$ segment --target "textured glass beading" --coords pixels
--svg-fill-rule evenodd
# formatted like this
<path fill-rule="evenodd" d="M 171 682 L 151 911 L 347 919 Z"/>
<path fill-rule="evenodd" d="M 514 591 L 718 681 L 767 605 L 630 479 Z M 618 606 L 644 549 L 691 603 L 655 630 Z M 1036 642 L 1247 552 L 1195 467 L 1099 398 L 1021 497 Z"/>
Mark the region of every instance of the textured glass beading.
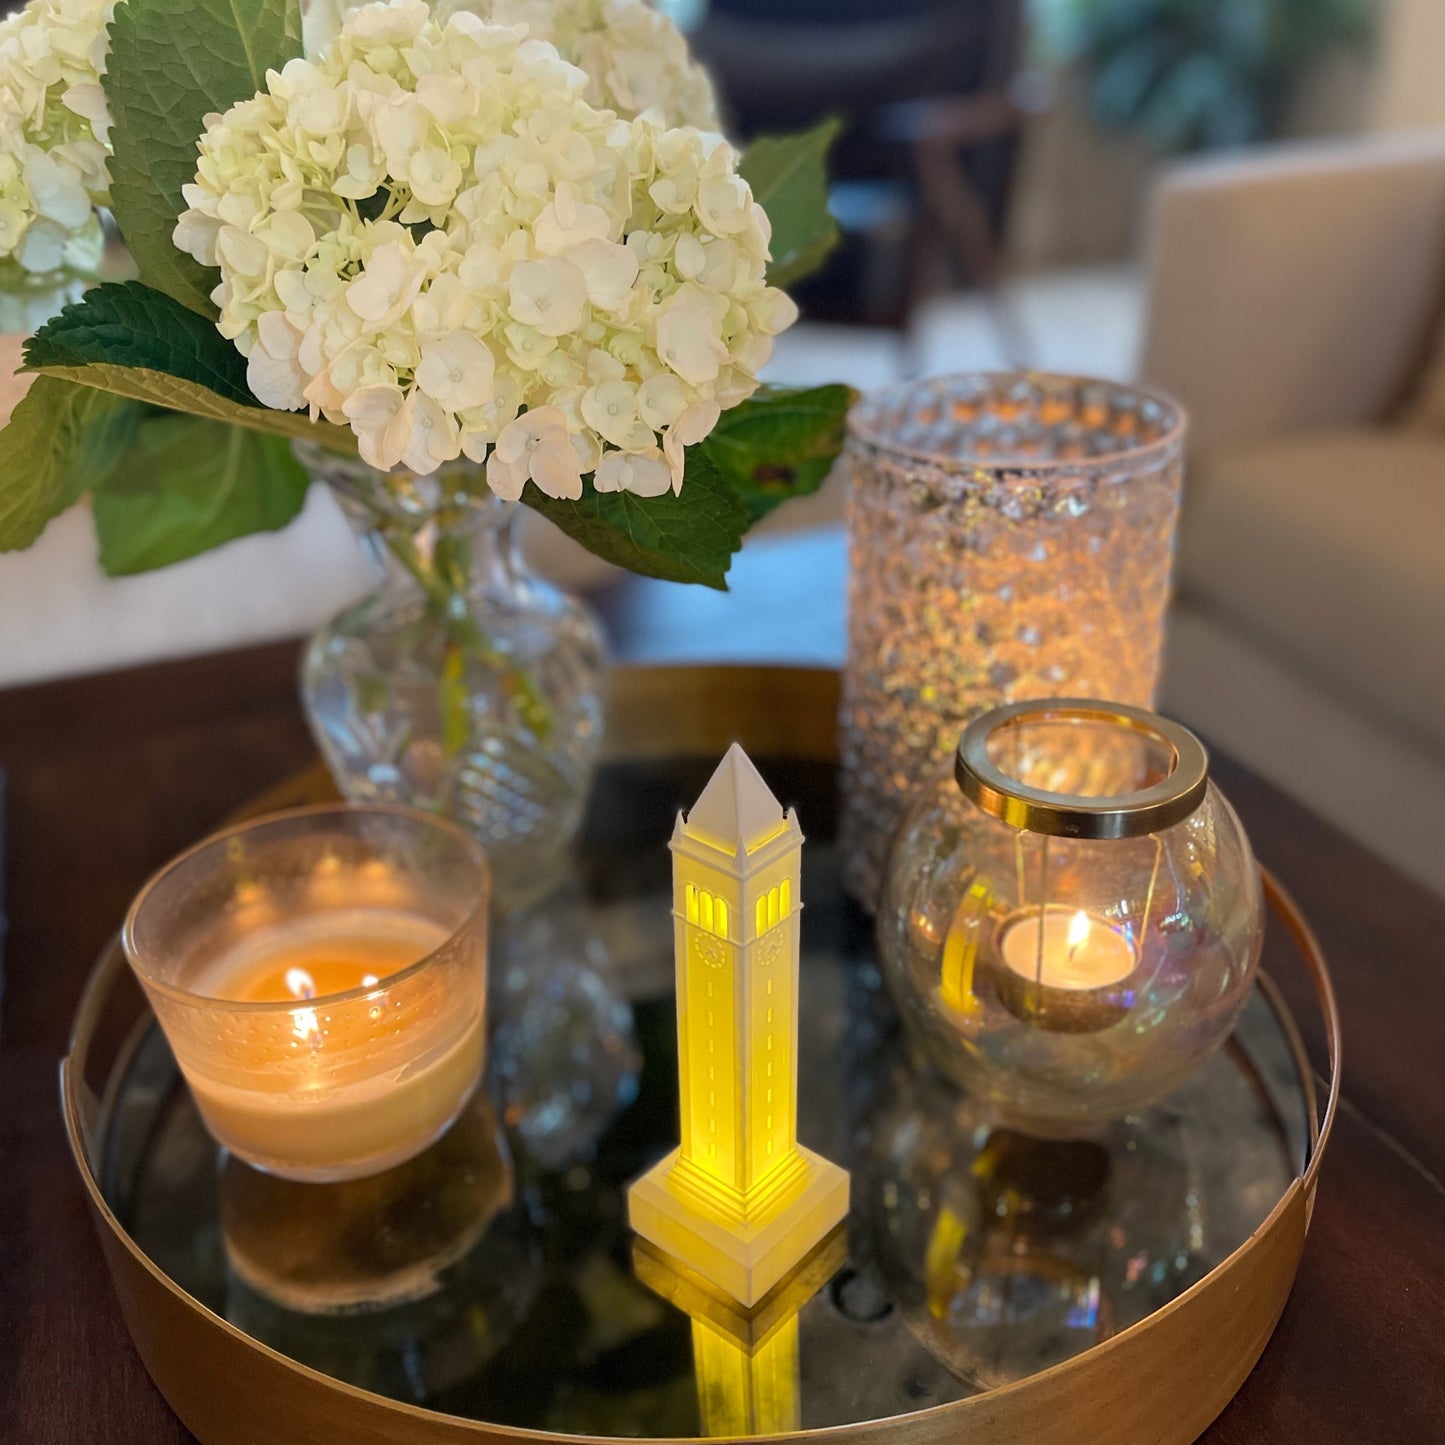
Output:
<path fill-rule="evenodd" d="M 585 1152 L 637 1096 L 642 1063 L 631 1005 L 619 987 L 605 944 L 592 928 L 587 905 L 576 879 L 572 878 L 527 909 L 513 909 L 493 920 L 491 1009 L 494 1022 L 489 1048 L 489 1080 L 507 1121 L 525 1143 L 529 1156 L 551 1166 Z"/>
<path fill-rule="evenodd" d="M 581 820 L 602 739 L 604 650 L 599 627 L 582 604 L 527 572 L 517 555 L 512 533 L 517 507 L 491 494 L 480 468 L 466 461 L 449 464 L 430 477 L 379 473 L 357 461 L 304 448 L 303 459 L 317 477 L 329 483 L 353 524 L 364 536 L 383 576 L 379 588 L 315 635 L 303 661 L 303 697 L 312 729 L 343 794 L 353 802 L 395 801 L 453 817 L 488 850 L 498 902 L 507 906 L 539 897 L 556 883 Z"/>
<path fill-rule="evenodd" d="M 847 454 L 851 470 L 849 644 L 841 717 L 843 815 L 841 835 L 850 890 L 871 908 L 877 900 L 887 855 L 907 794 L 951 752 L 969 718 L 999 702 L 1041 696 L 1086 696 L 1150 707 L 1156 686 L 1179 500 L 1184 422 L 1179 408 L 1166 399 L 1111 382 L 1037 374 L 982 373 L 895 388 L 865 400 L 852 414 Z"/>

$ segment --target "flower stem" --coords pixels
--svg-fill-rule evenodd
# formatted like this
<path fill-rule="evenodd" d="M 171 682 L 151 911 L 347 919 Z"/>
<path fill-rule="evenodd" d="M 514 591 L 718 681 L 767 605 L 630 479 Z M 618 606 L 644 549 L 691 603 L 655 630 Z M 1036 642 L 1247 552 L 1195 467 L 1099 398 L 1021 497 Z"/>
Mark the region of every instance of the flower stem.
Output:
<path fill-rule="evenodd" d="M 382 532 L 389 550 L 422 590 L 436 615 L 446 624 L 448 639 L 448 654 L 443 698 L 444 730 L 449 743 L 456 742 L 458 751 L 466 736 L 456 723 L 456 710 L 465 703 L 465 694 L 461 689 L 461 662 L 466 655 L 496 670 L 511 701 L 525 725 L 542 741 L 549 739 L 553 724 L 550 707 L 526 669 L 517 666 L 487 638 L 467 607 L 465 594 L 422 557 L 412 538 L 385 527 Z"/>

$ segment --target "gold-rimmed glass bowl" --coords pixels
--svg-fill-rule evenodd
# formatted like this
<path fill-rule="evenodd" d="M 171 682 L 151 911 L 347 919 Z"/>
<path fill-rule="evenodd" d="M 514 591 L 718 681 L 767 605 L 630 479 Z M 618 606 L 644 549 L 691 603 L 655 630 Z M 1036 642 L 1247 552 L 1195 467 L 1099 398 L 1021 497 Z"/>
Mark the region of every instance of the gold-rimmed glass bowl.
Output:
<path fill-rule="evenodd" d="M 909 1031 L 937 1068 L 985 1104 L 999 1122 L 1041 1136 L 1079 1135 L 1155 1102 L 1190 1077 L 1226 1039 L 1250 994 L 1263 938 L 1263 907 L 1259 872 L 1243 829 L 1226 799 L 1208 779 L 1207 754 L 1188 730 L 1140 709 L 1076 698 L 1002 706 L 978 717 L 964 733 L 952 769 L 919 792 L 900 829 L 879 914 L 879 947 L 886 975 Z"/>

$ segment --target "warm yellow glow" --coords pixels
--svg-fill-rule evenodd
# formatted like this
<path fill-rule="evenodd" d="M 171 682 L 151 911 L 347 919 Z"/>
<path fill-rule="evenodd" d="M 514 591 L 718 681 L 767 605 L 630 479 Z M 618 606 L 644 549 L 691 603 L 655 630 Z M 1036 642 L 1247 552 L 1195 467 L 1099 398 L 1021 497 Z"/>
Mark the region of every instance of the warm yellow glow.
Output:
<path fill-rule="evenodd" d="M 315 982 L 310 972 L 303 968 L 292 966 L 285 971 L 284 980 L 287 991 L 294 997 L 300 999 L 314 998 L 317 992 Z"/>
<path fill-rule="evenodd" d="M 798 1323 L 795 1315 L 754 1353 L 705 1322 L 694 1319 L 692 1326 L 694 1361 L 702 1429 L 709 1437 L 729 1437 L 786 1433 L 800 1428 L 798 1380 Z"/>
<path fill-rule="evenodd" d="M 989 892 L 982 884 L 974 884 L 955 913 L 944 942 L 940 989 L 944 1004 L 959 1013 L 969 1016 L 979 1011 L 980 1005 L 974 989 L 975 972 L 982 928 L 989 915 Z"/>
<path fill-rule="evenodd" d="M 686 820 L 679 818 L 672 844 L 674 860 L 679 1059 L 682 1131 L 680 1148 L 631 1187 L 630 1219 L 637 1232 L 749 1305 L 801 1259 L 847 1212 L 847 1173 L 796 1144 L 796 1065 L 799 914 L 795 903 L 803 840 L 794 814 L 784 813 L 741 750 L 734 747 Z M 752 922 L 741 938 L 732 935 L 728 925 L 733 918 Z"/>
<path fill-rule="evenodd" d="M 927 1300 L 930 1313 L 936 1318 L 945 1318 L 957 1289 L 957 1265 L 969 1232 L 967 1221 L 945 1200 L 941 1205 L 930 1236 L 924 1267 Z"/>
<path fill-rule="evenodd" d="M 686 886 L 685 909 L 688 921 L 710 934 L 727 939 L 729 932 L 729 916 L 727 901 L 690 883 Z"/>
<path fill-rule="evenodd" d="M 236 1040 L 201 1051 L 182 1050 L 181 1064 L 210 1131 L 237 1155 L 291 1178 L 322 1179 L 376 1172 L 415 1154 L 443 1130 L 477 1081 L 486 1043 L 479 952 L 475 992 L 459 991 L 457 1013 L 448 1015 L 448 998 L 438 997 L 425 1024 L 409 1019 L 407 1036 L 415 1038 L 415 1054 L 399 1051 L 381 1008 L 358 1003 L 333 1008 L 328 999 L 359 987 L 372 988 L 448 941 L 443 926 L 410 911 L 341 908 L 246 932 L 208 963 L 202 987 L 219 999 L 283 1005 L 279 1010 L 235 1018 Z"/>
<path fill-rule="evenodd" d="M 1124 931 L 1082 911 L 1072 913 L 1057 904 L 1022 914 L 1008 924 L 999 941 L 1003 965 L 1020 978 L 1055 990 L 1084 991 L 1117 985 L 1135 971 L 1139 955 Z"/>
<path fill-rule="evenodd" d="M 633 1260 L 638 1279 L 689 1316 L 692 1322 L 694 1368 L 702 1430 L 711 1437 L 788 1433 L 801 1425 L 801 1391 L 798 1364 L 799 1312 L 847 1260 L 846 1230 L 835 1229 L 755 1305 L 746 1309 L 727 1299 L 692 1270 L 640 1241 L 634 1245 Z"/>
<path fill-rule="evenodd" d="M 682 1051 L 690 1065 L 684 1076 L 683 1156 L 717 1182 L 729 1187 L 738 1187 L 735 1020 L 732 1006 L 733 982 L 726 967 L 727 949 L 696 926 L 690 926 L 687 935 L 687 1010 L 679 1013 L 679 1027 L 683 1036 Z"/>

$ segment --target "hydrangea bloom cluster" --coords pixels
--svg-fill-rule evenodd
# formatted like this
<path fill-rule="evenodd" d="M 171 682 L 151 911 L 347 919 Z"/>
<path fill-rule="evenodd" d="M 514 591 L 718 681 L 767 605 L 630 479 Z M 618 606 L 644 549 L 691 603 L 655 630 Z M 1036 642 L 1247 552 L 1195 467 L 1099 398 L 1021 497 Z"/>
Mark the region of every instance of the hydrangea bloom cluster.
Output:
<path fill-rule="evenodd" d="M 107 26 L 114 0 L 32 0 L 23 10 L 0 22 L 0 279 L 14 285 L 23 275 L 62 278 L 68 269 L 91 270 L 98 260 L 103 238 L 95 207 L 108 203 L 109 113 L 101 83 L 108 46 Z"/>
<path fill-rule="evenodd" d="M 596 107 L 610 109 L 626 119 L 648 112 L 668 125 L 691 125 L 706 130 L 720 129 L 715 93 L 706 71 L 693 60 L 684 37 L 672 21 L 645 0 L 432 0 L 432 8 L 439 21 L 464 10 L 497 25 L 525 25 L 531 38 L 551 42 L 564 59 L 582 69 L 589 78 L 584 97 Z M 332 43 L 346 13 L 356 6 L 346 0 L 311 0 L 305 10 L 304 29 L 307 54 L 316 57 Z"/>
<path fill-rule="evenodd" d="M 532 37 L 552 42 L 562 56 L 588 74 L 586 100 L 598 107 L 611 109 L 628 118 L 649 112 L 669 126 L 691 125 L 706 130 L 720 130 L 716 98 L 708 74 L 692 57 L 686 40 L 670 18 L 660 13 L 646 0 L 439 0 L 440 15 L 468 8 L 498 24 L 526 24 Z"/>
<path fill-rule="evenodd" d="M 248 383 L 261 402 L 350 425 L 369 464 L 426 474 L 461 454 L 482 461 L 493 491 L 515 499 L 529 479 L 551 496 L 576 498 L 589 471 L 597 488 L 655 495 L 682 485 L 683 449 L 708 435 L 723 410 L 750 396 L 775 335 L 797 316 L 790 299 L 764 282 L 770 230 L 721 136 L 596 109 L 584 99 L 588 78 L 547 43 L 461 12 L 440 23 L 420 0 L 399 0 L 355 10 L 324 57 L 291 61 L 256 97 L 208 119 L 198 172 L 174 236 L 179 247 L 221 272 L 218 326 L 248 358 Z"/>

